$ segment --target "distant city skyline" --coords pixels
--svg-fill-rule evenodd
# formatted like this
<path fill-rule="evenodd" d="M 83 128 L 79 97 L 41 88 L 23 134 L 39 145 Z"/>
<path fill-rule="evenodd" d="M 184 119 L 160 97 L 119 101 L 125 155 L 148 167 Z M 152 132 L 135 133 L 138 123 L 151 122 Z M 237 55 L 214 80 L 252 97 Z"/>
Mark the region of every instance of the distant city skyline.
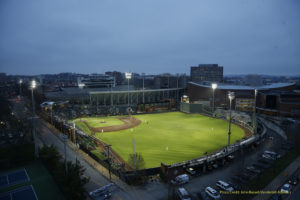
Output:
<path fill-rule="evenodd" d="M 113 71 L 144 73 L 148 74 L 177 73 L 190 73 L 190 67 L 200 64 L 218 64 L 224 67 L 224 75 L 241 74 L 261 74 L 290 76 L 291 75 L 300 75 L 300 1 L 296 0 L 283 1 L 265 0 L 254 0 L 250 1 L 238 0 L 232 0 L 224 1 L 220 0 L 206 1 L 193 0 L 189 1 L 170 0 L 160 1 L 156 0 L 148 1 L 131 0 L 125 1 L 120 0 L 110 1 L 106 0 L 76 1 L 67 0 L 35 1 L 1 0 L 0 5 L 0 72 L 4 72 L 10 75 L 25 75 L 56 74 L 64 72 L 82 73 L 86 74 Z"/>

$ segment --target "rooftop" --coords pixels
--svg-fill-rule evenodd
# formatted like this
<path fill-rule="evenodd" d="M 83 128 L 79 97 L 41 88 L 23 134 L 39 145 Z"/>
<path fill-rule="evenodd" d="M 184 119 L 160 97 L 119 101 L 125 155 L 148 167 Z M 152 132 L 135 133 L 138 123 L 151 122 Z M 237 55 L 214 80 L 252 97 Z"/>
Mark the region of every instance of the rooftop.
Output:
<path fill-rule="evenodd" d="M 294 85 L 294 83 L 272 83 L 274 84 L 259 86 L 255 87 L 251 86 L 241 85 L 234 85 L 222 84 L 218 84 L 217 89 L 230 90 L 256 90 L 254 89 L 261 90 L 266 90 L 280 88 Z M 189 84 L 192 84 L 197 86 L 211 88 L 211 85 L 200 84 L 198 83 L 193 82 L 189 82 Z"/>

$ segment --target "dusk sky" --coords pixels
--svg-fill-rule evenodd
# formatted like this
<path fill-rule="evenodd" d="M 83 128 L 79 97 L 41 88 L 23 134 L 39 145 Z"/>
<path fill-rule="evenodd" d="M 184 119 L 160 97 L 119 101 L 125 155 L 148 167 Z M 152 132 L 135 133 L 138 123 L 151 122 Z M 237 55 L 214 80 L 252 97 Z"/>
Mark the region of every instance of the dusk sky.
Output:
<path fill-rule="evenodd" d="M 113 70 L 153 74 L 166 73 L 189 73 L 190 67 L 200 64 L 214 63 L 224 66 L 224 74 L 245 74 L 300 75 L 300 0 L 294 0 L 150 0 L 49 0 L 0 0 L 0 71 L 9 74 L 26 74 L 24 75 L 67 72 L 86 73 L 102 73 Z"/>

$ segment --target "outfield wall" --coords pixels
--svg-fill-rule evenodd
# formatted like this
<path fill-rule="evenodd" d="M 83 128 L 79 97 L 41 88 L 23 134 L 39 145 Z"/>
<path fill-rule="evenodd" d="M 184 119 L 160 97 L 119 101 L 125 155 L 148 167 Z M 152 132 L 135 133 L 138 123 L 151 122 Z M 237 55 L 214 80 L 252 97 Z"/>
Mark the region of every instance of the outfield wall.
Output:
<path fill-rule="evenodd" d="M 206 106 L 205 103 L 189 103 L 181 102 L 180 105 L 180 110 L 181 112 L 190 113 L 199 113 L 210 114 L 210 115 L 212 114 L 211 109 Z"/>

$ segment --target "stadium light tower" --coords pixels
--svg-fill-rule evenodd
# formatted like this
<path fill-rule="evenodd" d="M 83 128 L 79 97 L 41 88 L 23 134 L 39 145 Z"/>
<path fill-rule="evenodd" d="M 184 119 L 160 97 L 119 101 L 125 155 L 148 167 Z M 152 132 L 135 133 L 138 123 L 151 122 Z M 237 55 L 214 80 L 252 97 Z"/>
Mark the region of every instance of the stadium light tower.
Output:
<path fill-rule="evenodd" d="M 129 72 L 125 72 L 125 76 L 128 81 L 128 108 L 130 104 L 129 101 L 129 81 L 132 77 L 132 73 Z"/>
<path fill-rule="evenodd" d="M 254 102 L 253 117 L 252 122 L 253 120 L 253 125 L 252 123 L 254 132 L 255 134 L 257 132 L 257 128 L 256 115 L 256 102 L 258 91 L 259 90 L 255 89 L 254 94 L 255 94 L 254 99 L 255 97 Z"/>
<path fill-rule="evenodd" d="M 214 82 L 211 86 L 213 90 L 213 113 L 215 110 L 215 89 L 217 88 L 217 84 L 215 83 Z"/>
<path fill-rule="evenodd" d="M 144 85 L 145 73 L 142 73 L 143 79 L 143 105 L 145 103 L 144 90 L 145 90 Z"/>
<path fill-rule="evenodd" d="M 33 79 L 30 86 L 32 93 L 32 117 L 33 133 L 34 141 L 35 153 L 34 153 L 36 160 L 38 157 L 38 151 L 37 140 L 36 136 L 35 121 L 35 109 L 34 94 L 33 92 L 36 87 L 36 81 L 34 80 Z"/>
<path fill-rule="evenodd" d="M 230 101 L 230 112 L 229 121 L 229 125 L 228 140 L 228 147 L 230 145 L 230 141 L 231 129 L 231 114 L 232 110 L 231 112 L 232 105 L 232 101 L 235 97 L 234 92 L 230 92 L 229 90 L 228 95 L 228 97 Z"/>
<path fill-rule="evenodd" d="M 21 78 L 19 81 L 20 86 L 20 90 L 19 94 L 21 97 L 22 86 L 23 80 Z"/>

